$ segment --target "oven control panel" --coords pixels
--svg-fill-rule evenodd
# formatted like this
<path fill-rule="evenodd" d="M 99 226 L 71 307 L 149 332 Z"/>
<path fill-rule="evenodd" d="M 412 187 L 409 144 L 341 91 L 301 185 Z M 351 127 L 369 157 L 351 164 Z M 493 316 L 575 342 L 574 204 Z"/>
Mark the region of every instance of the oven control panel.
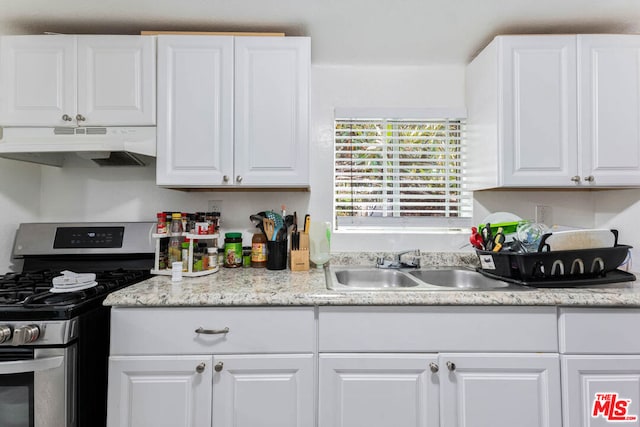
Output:
<path fill-rule="evenodd" d="M 77 338 L 78 330 L 78 323 L 76 318 L 70 320 L 33 322 L 0 322 L 0 346 L 34 346 L 57 345 L 63 345 L 68 343 Z"/>
<path fill-rule="evenodd" d="M 85 248 L 121 248 L 123 243 L 124 227 L 58 227 L 55 235 L 53 249 Z"/>

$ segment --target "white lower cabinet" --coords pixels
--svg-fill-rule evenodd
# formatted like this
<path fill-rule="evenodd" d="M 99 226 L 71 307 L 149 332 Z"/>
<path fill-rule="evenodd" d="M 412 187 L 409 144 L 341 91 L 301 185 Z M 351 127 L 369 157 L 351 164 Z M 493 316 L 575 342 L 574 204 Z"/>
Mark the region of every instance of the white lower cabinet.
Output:
<path fill-rule="evenodd" d="M 313 354 L 279 355 L 268 355 L 231 355 L 214 357 L 214 369 L 220 371 L 213 374 L 213 427 L 309 427 L 315 424 L 314 359 Z"/>
<path fill-rule="evenodd" d="M 109 364 L 108 426 L 147 427 L 197 427 L 210 425 L 211 416 L 212 374 L 212 356 L 187 356 L 135 356 L 111 357 Z"/>
<path fill-rule="evenodd" d="M 559 322 L 562 380 L 564 427 L 596 427 L 616 425 L 640 426 L 640 342 L 635 333 L 640 327 L 640 309 L 636 308 L 564 308 L 560 310 Z"/>
<path fill-rule="evenodd" d="M 437 356 L 432 354 L 354 354 L 319 354 L 319 381 L 319 426 L 324 427 L 437 427 L 439 418 L 438 409 L 438 378 L 431 371 L 428 365 L 437 363 Z"/>
<path fill-rule="evenodd" d="M 476 354 L 472 353 L 414 354 L 320 354 L 319 427 L 432 427 L 517 426 L 522 427 L 561 426 L 560 371 L 558 354 Z"/>
<path fill-rule="evenodd" d="M 636 426 L 640 424 L 640 380 L 640 355 L 562 355 L 563 391 L 565 404 L 564 417 L 564 427 L 592 427 L 609 426 L 613 423 Z"/>
<path fill-rule="evenodd" d="M 315 425 L 315 324 L 313 308 L 116 308 L 112 309 L 107 425 L 113 427 L 308 427 Z"/>
<path fill-rule="evenodd" d="M 256 307 L 234 308 L 191 307 L 157 308 L 113 308 L 111 322 L 111 351 L 109 363 L 108 427 L 590 427 L 617 425 L 640 426 L 640 342 L 632 331 L 640 329 L 640 308 L 578 308 L 479 306 L 396 307 L 346 306 L 342 307 Z"/>
<path fill-rule="evenodd" d="M 555 354 L 482 354 L 444 353 L 439 355 L 440 381 L 440 410 L 442 427 L 476 427 L 491 426 L 546 427 L 562 427 L 562 418 L 559 356 Z"/>
<path fill-rule="evenodd" d="M 320 307 L 319 315 L 319 427 L 521 427 L 562 427 L 560 373 L 557 334 L 557 310 L 550 307 Z"/>

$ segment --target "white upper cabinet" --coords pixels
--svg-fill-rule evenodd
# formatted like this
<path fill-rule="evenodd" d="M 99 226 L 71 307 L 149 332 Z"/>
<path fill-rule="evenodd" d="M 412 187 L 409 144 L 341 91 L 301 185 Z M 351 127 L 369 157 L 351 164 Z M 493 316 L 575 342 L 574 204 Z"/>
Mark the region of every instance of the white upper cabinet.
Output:
<path fill-rule="evenodd" d="M 233 173 L 233 37 L 183 36 L 158 36 L 158 94 L 157 185 L 193 186 L 224 183 Z"/>
<path fill-rule="evenodd" d="M 640 77 L 638 60 L 640 51 L 640 36 L 566 35 L 535 35 L 531 36 L 498 36 L 467 68 L 468 147 L 469 182 L 472 190 L 501 187 L 556 187 L 579 188 L 640 185 Z"/>
<path fill-rule="evenodd" d="M 0 126 L 105 126 L 154 125 L 156 112 L 155 91 L 155 38 L 150 36 L 115 36 L 30 35 L 26 36 L 6 36 L 0 38 Z"/>
<path fill-rule="evenodd" d="M 180 187 L 245 188 L 268 187 L 308 187 L 310 38 L 301 37 L 158 36 L 158 95 L 159 105 L 157 185 Z"/>
<path fill-rule="evenodd" d="M 582 185 L 609 186 L 627 185 L 632 186 L 640 186 L 640 36 L 632 35 L 579 35 L 578 39 L 579 125 L 578 131 L 581 151 L 580 157 L 582 166 L 580 176 Z"/>

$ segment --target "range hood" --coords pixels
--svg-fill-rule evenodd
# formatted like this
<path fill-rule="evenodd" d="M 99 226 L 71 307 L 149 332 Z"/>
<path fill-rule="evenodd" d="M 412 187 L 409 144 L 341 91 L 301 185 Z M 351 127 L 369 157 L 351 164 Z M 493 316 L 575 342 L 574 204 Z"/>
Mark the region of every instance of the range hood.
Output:
<path fill-rule="evenodd" d="M 156 127 L 58 127 L 40 128 L 0 127 L 0 157 L 45 165 L 61 167 L 67 155 L 74 155 L 92 161 L 100 166 L 120 166 L 145 165 L 145 157 L 156 157 Z"/>

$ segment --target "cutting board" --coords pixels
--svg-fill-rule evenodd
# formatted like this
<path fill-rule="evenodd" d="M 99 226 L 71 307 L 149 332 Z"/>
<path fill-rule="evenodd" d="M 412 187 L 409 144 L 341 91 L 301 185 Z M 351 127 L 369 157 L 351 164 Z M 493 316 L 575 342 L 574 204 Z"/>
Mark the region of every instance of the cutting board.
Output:
<path fill-rule="evenodd" d="M 538 251 L 551 251 L 572 250 L 614 247 L 617 243 L 617 238 L 618 234 L 617 230 L 601 229 L 584 229 L 582 230 L 574 230 L 554 232 L 545 234 L 542 238 L 539 247 Z"/>

